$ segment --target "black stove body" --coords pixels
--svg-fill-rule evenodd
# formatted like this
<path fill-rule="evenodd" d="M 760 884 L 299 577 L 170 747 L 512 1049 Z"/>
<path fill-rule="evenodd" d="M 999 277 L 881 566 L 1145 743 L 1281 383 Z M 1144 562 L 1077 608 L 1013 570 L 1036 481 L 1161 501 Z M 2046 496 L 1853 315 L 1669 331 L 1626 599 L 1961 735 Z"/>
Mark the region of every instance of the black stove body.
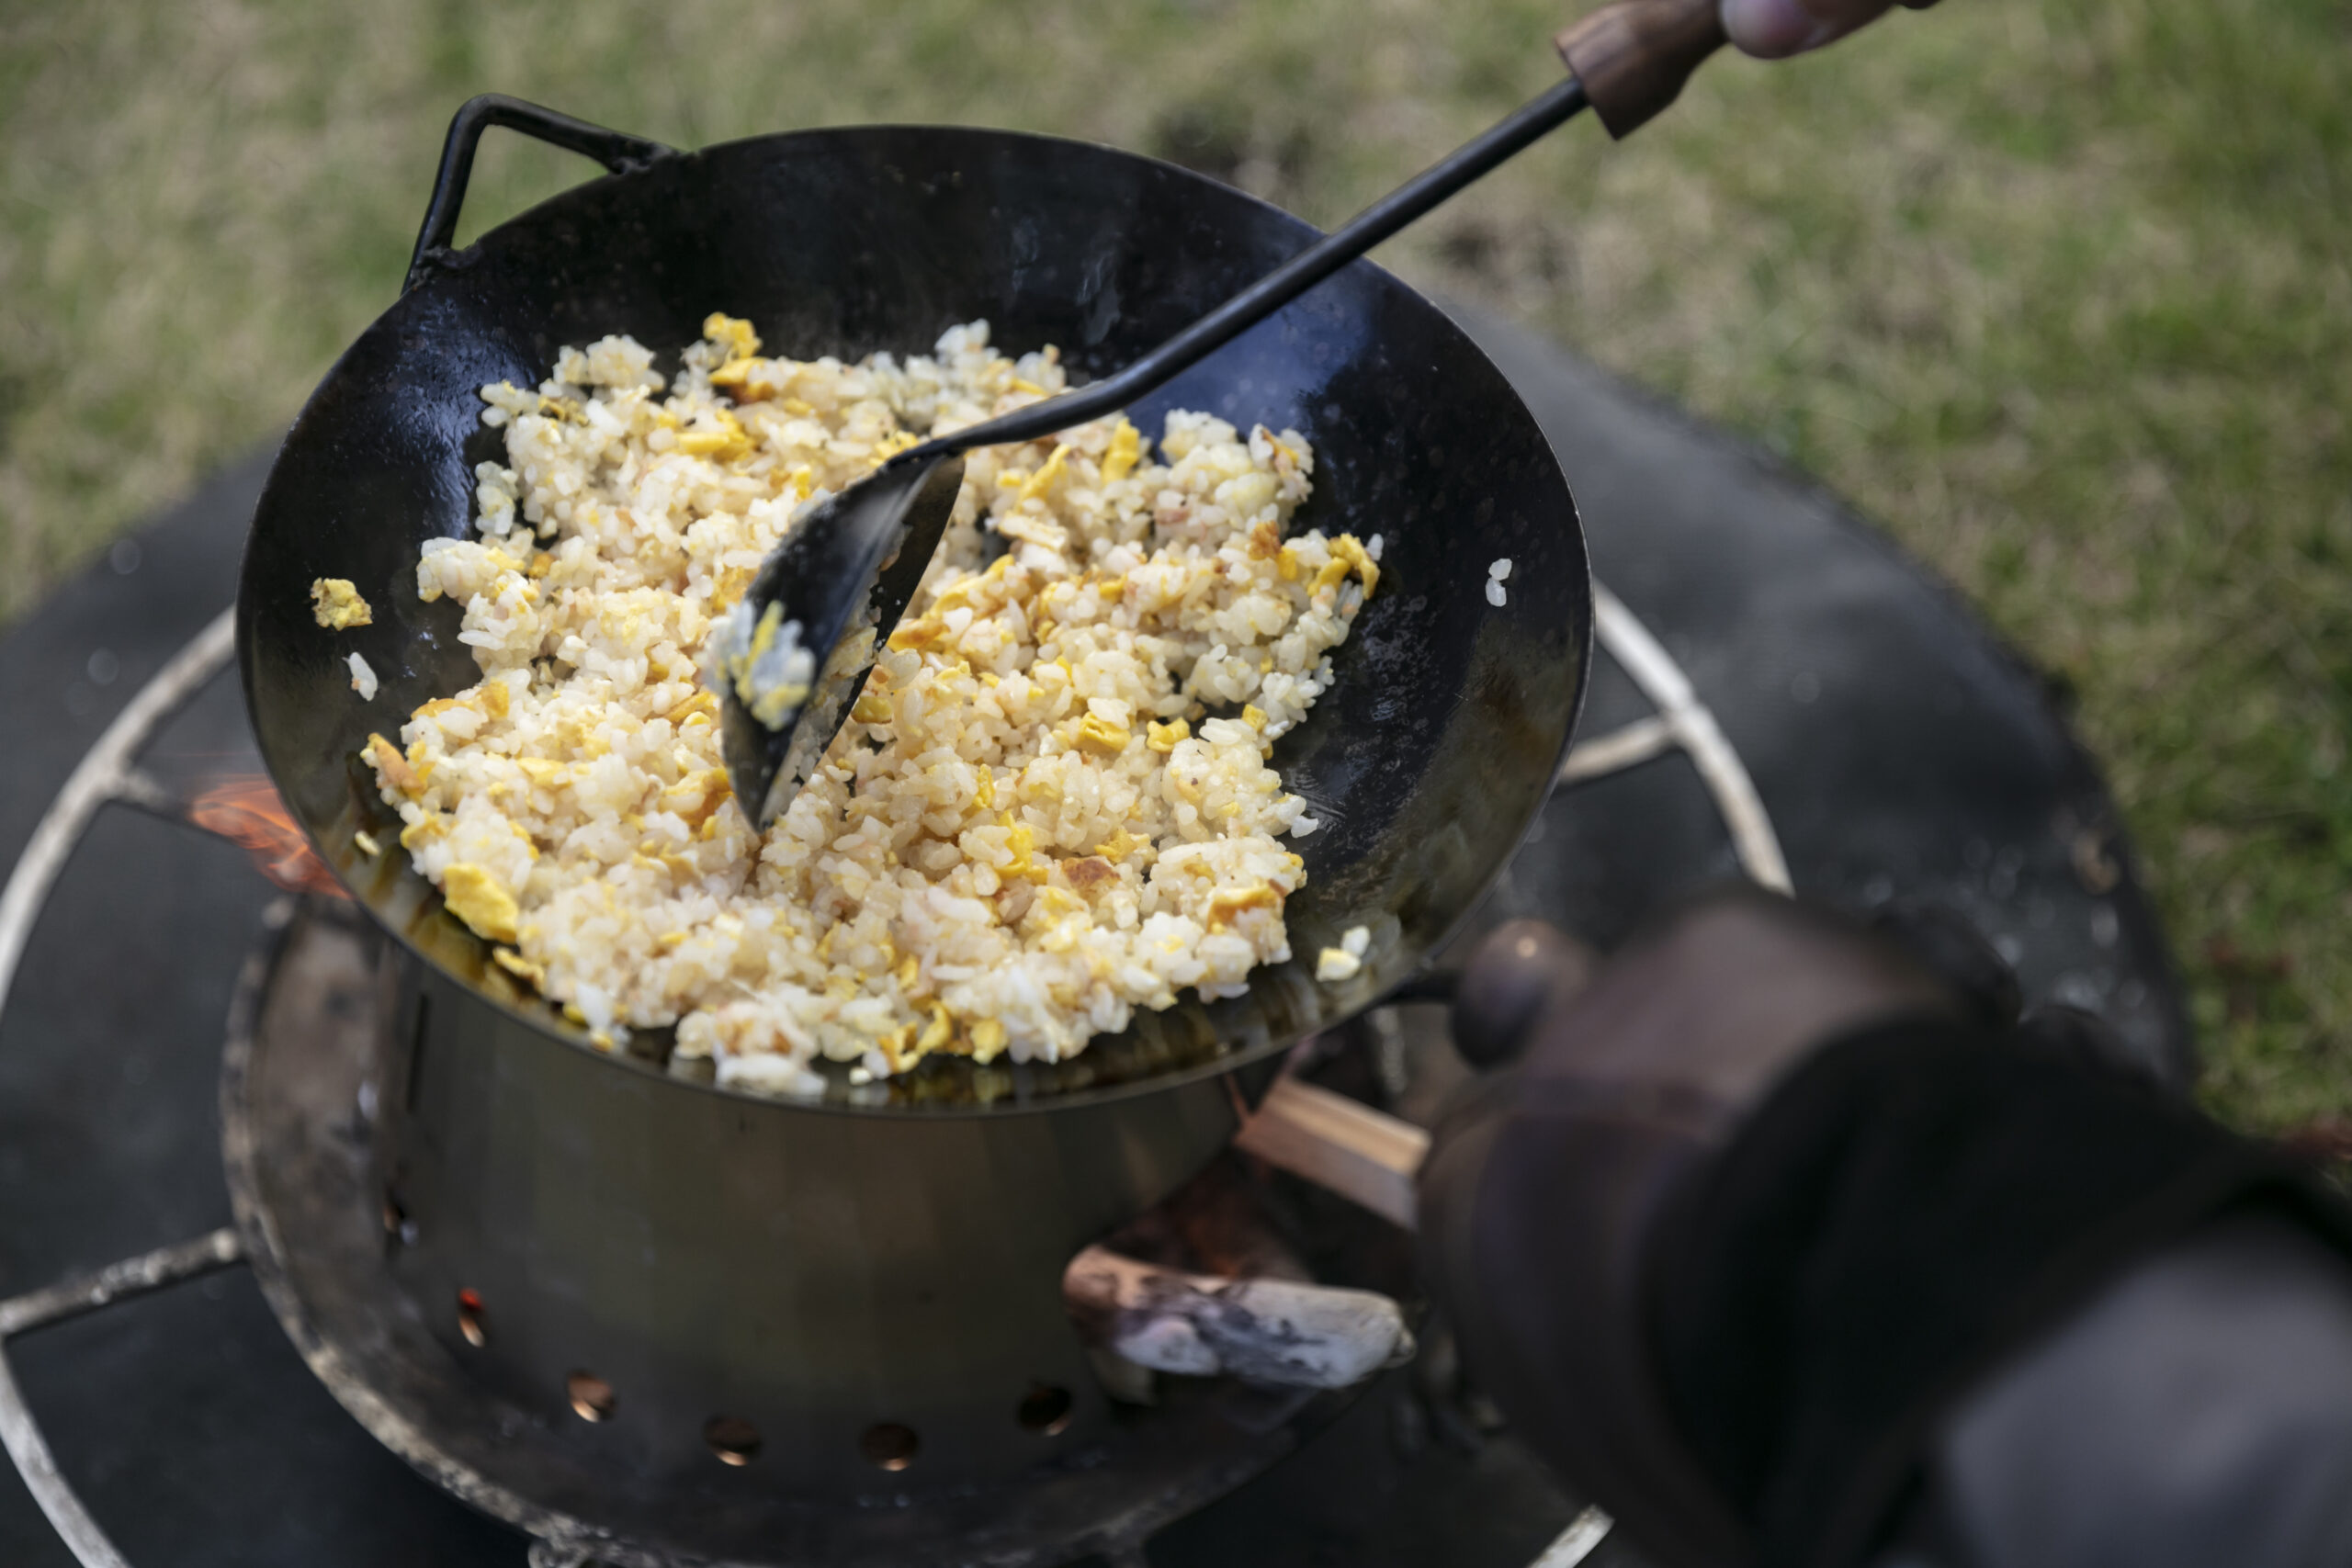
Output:
<path fill-rule="evenodd" d="M 433 1485 L 346 1415 L 289 1343 L 242 1257 L 222 1168 L 220 1085 L 232 999 L 254 987 L 279 897 L 243 852 L 178 820 L 181 804 L 218 776 L 258 772 L 228 654 L 227 617 L 244 523 L 267 466 L 260 457 L 236 467 L 63 590 L 0 642 L 0 856 L 15 863 L 0 913 L 0 1427 L 13 1465 L 0 1471 L 0 1560 L 17 1568 L 550 1565 L 560 1558 Z M 1521 333 L 1473 317 L 1468 323 L 1547 427 L 1585 514 L 1601 599 L 1593 690 L 1576 750 L 1536 832 L 1481 909 L 1479 927 L 1538 914 L 1605 950 L 1662 899 L 1736 874 L 1861 909 L 1905 897 L 1943 904 L 1972 919 L 2018 968 L 2028 998 L 2098 1010 L 2165 1077 L 2185 1080 L 2191 1056 L 2177 987 L 2103 787 L 2034 673 L 1992 640 L 1954 596 L 1825 495 Z M 1517 1568 L 1636 1561 L 1501 1431 L 1432 1415 L 1407 1368 L 1290 1441 L 1288 1456 L 1126 1554 L 1159 1568 L 1328 1563 Z M 1429 1010 L 1400 1010 L 1369 1030 L 1428 1029 Z"/>

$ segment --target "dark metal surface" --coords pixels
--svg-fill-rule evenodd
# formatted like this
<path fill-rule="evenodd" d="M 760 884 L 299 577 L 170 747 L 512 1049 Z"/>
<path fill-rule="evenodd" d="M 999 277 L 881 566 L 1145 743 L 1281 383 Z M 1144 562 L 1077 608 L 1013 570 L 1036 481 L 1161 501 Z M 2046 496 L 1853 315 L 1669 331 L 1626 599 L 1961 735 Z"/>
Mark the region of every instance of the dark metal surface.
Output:
<path fill-rule="evenodd" d="M 314 1372 L 379 1438 L 447 1491 L 542 1539 L 624 1568 L 674 1568 L 703 1562 L 844 1568 L 1011 1568 L 1128 1549 L 1280 1459 L 1346 1403 L 1346 1395 L 1260 1393 L 1224 1379 L 1170 1386 L 1159 1406 L 1109 1415 L 1062 1314 L 1055 1284 L 1074 1245 L 1050 1250 L 1044 1335 L 1004 1350 L 958 1323 L 994 1310 L 987 1279 L 1025 1276 L 1038 1259 L 989 1255 L 994 1236 L 972 1216 L 1022 1201 L 1023 1147 L 990 1147 L 1003 1121 L 933 1121 L 925 1131 L 954 1141 L 943 1172 L 939 1144 L 893 1146 L 903 1173 L 837 1138 L 838 1181 L 804 1193 L 781 1183 L 756 1106 L 626 1094 L 643 1080 L 579 1074 L 576 1054 L 541 1043 L 569 1087 L 499 1083 L 496 1072 L 469 1071 L 470 1042 L 435 1037 L 426 1095 L 520 1103 L 579 1140 L 573 1149 L 500 1146 L 497 1158 L 541 1170 L 530 1190 L 498 1196 L 534 1204 L 535 1224 L 510 1239 L 538 1255 L 477 1280 L 487 1343 L 475 1347 L 454 1332 L 458 1287 L 416 1295 L 444 1213 L 427 1194 L 392 1221 L 382 1211 L 367 1107 L 390 1105 L 379 938 L 343 905 L 311 905 L 249 968 L 232 1011 L 221 1087 L 223 1142 L 239 1229 L 266 1295 Z M 730 1235 L 743 1210 L 708 1198 L 732 1183 L 760 1186 L 786 1226 L 820 1208 L 871 1246 L 777 1231 Z M 594 1140 L 614 1114 L 645 1116 L 668 1137 L 659 1167 L 605 1162 Z M 910 1466 L 887 1472 L 859 1455 L 859 1434 L 886 1421 L 920 1439 Z M 1040 1384 L 1074 1394 L 1079 1418 L 1048 1433 L 1022 1427 L 1020 1401 Z M 610 1293 L 586 1315 L 564 1314 L 548 1279 L 565 1256 Z M 759 1447 L 747 1464 L 723 1464 L 703 1438 L 707 1421 L 749 1420 Z M 577 1369 L 603 1383 L 609 1413 L 593 1422 L 567 1406 L 566 1380 Z M 1095 1170 L 1083 1109 L 1056 1119 L 1069 1163 Z M 775 1277 L 777 1257 L 820 1258 L 842 1278 Z M 443 1134 L 489 1144 L 512 1127 L 445 1118 Z M 677 1124 L 678 1107 L 717 1109 L 741 1126 Z M 617 1086 L 622 1097 L 601 1114 L 594 1098 Z M 387 1239 L 404 1220 L 423 1239 Z"/>
<path fill-rule="evenodd" d="M 622 331 L 665 351 L 693 341 L 713 309 L 752 319 L 776 352 L 797 357 L 925 350 L 950 323 L 986 318 L 1000 344 L 1059 344 L 1074 376 L 1106 376 L 1294 255 L 1316 236 L 1300 220 L 1199 175 L 1114 149 L 999 131 L 884 128 L 807 131 L 723 145 L 579 186 L 489 233 L 447 269 L 411 289 L 343 355 L 289 433 L 255 516 L 238 604 L 239 654 L 258 739 L 281 792 L 336 871 L 392 932 L 469 986 L 481 982 L 481 947 L 397 852 L 372 862 L 352 844 L 356 829 L 396 834 L 356 753 L 424 700 L 470 685 L 479 671 L 457 635 L 462 606 L 416 599 L 414 567 L 424 540 L 471 532 L 475 464 L 499 446 L 480 423 L 481 385 L 538 382 L 560 347 Z M 1582 694 L 1590 638 L 1589 582 L 1574 508 L 1548 445 L 1490 361 L 1440 310 L 1361 260 L 1132 408 L 1147 431 L 1177 407 L 1303 432 L 1319 452 L 1317 485 L 1297 525 L 1385 536 L 1385 585 L 1357 617 L 1312 719 L 1276 742 L 1273 762 L 1326 824 L 1298 845 L 1307 882 L 1284 908 L 1295 959 L 1257 972 L 1247 995 L 1205 1006 L 1192 994 L 1067 1063 L 1011 1068 L 1012 1092 L 982 1107 L 968 1058 L 934 1058 L 894 1089 L 893 1105 L 1020 1114 L 1037 1102 L 1172 1082 L 1264 1058 L 1368 1003 L 1440 942 L 1490 882 L 1544 798 Z M 1397 927 L 1353 982 L 1317 984 L 1313 954 L 1350 927 L 1385 917 Z M 312 621 L 308 587 L 322 575 L 352 580 L 376 610 L 375 624 L 331 639 Z M 510 1026 L 586 1041 L 537 998 L 502 1006 Z M 381 679 L 376 701 L 355 701 L 341 656 L 357 650 Z M 1484 599 L 1485 562 L 1515 561 L 1510 607 L 1497 612 Z M 837 1067 L 828 1104 L 855 1100 Z"/>
<path fill-rule="evenodd" d="M 684 1507 L 738 1556 L 751 1540 L 792 1539 L 763 1513 L 740 1526 L 725 1507 L 885 1492 L 931 1498 L 1080 1456 L 1111 1436 L 1113 1420 L 1063 1314 L 1059 1280 L 1077 1250 L 1174 1190 L 1230 1138 L 1235 1116 L 1226 1085 L 1198 1080 L 1136 1100 L 1070 1104 L 1047 1116 L 881 1118 L 830 1114 L 619 1071 L 562 1042 L 512 1027 L 445 976 L 403 955 L 377 1013 L 391 1056 L 382 1066 L 375 1185 L 389 1181 L 411 1236 L 380 1276 L 483 1386 L 560 1424 L 567 1420 L 566 1378 L 584 1368 L 619 1392 L 626 1417 L 579 1437 L 616 1468 L 593 1491 L 607 1516 L 650 1523 Z M 722 1474 L 702 1435 L 717 1416 L 750 1419 L 763 1438 L 761 1463 Z M 884 1477 L 860 1452 L 862 1435 L 885 1423 L 912 1428 L 922 1450 L 904 1472 Z M 1023 1430 L 1014 1418 L 1022 1398 L 1040 1384 L 1072 1395 L 1069 1425 L 1050 1438 Z M 465 1290 L 485 1303 L 487 1344 L 467 1344 L 457 1307 Z"/>

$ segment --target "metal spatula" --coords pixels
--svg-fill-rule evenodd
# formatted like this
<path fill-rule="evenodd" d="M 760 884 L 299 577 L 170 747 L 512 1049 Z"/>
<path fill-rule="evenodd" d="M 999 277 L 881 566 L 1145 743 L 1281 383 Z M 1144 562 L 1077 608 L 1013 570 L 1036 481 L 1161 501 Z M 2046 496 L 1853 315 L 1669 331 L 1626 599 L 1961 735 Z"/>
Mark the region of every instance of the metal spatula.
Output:
<path fill-rule="evenodd" d="M 736 798 L 763 830 L 808 782 L 848 713 L 880 648 L 899 621 L 941 538 L 962 480 L 961 454 L 982 446 L 1031 441 L 1114 412 L 1144 396 L 1590 106 L 1614 137 L 1623 137 L 1668 105 L 1695 68 L 1725 41 L 1715 0 L 1622 0 L 1560 33 L 1555 42 L 1573 74 L 1183 331 L 1108 378 L 918 446 L 887 461 L 867 477 L 807 510 L 764 563 L 738 605 L 713 631 L 706 662 L 721 701 L 723 753 Z"/>

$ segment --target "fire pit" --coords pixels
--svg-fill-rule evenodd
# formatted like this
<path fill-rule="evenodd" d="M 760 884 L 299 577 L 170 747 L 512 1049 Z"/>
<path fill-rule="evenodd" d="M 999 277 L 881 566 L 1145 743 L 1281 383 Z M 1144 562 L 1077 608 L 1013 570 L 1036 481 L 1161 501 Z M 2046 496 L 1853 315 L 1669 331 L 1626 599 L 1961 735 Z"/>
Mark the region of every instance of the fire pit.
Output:
<path fill-rule="evenodd" d="M 374 955 L 322 897 L 291 904 L 248 863 L 300 886 L 306 870 L 273 829 L 226 665 L 232 569 L 259 470 L 243 469 L 17 627 L 0 660 L 0 725 L 17 761 L 0 798 L 0 837 L 17 858 L 0 908 L 0 1431 L 24 1484 L 0 1493 L 0 1558 L 35 1564 L 515 1562 L 656 1562 L 680 1540 L 585 1493 L 573 1510 L 520 1509 L 482 1484 L 543 1435 L 590 1459 L 634 1414 L 628 1380 L 608 1366 L 566 1363 L 532 1406 L 483 1404 L 435 1379 L 435 1368 L 504 1331 L 494 1295 L 452 1280 L 440 1329 L 389 1313 L 377 1281 L 401 1258 L 408 1213 L 361 1176 L 385 1092 L 362 1093 L 374 1039 Z M 2018 964 L 2029 995 L 2099 1008 L 2161 1071 L 2186 1069 L 2185 1034 L 2164 957 L 2096 777 L 2024 671 L 1868 529 L 1527 337 L 1483 325 L 1480 335 L 1544 422 L 1585 506 L 1603 594 L 1593 701 L 1560 790 L 1481 920 L 1540 913 L 1604 948 L 1658 897 L 1733 871 L 1860 905 L 1917 896 L 1960 908 Z M 1268 1394 L 1229 1381 L 1162 1378 L 1148 1407 L 1048 1380 L 1001 1394 L 1003 1440 L 1086 1455 L 1013 1533 L 1004 1480 L 940 1502 L 913 1502 L 924 1433 L 878 1414 L 841 1516 L 784 1539 L 792 1562 L 866 1560 L 924 1517 L 976 1541 L 968 1561 L 1042 1562 L 1089 1551 L 1128 1563 L 1441 1562 L 1496 1567 L 1630 1560 L 1451 1383 L 1441 1342 L 1357 1396 Z M 1315 1278 L 1408 1294 L 1409 1237 L 1294 1177 L 1242 1165 L 1258 1201 Z M 1319 1086 L 1388 1116 L 1421 1114 L 1445 1052 L 1437 1009 L 1406 1005 L 1376 1013 L 1317 1048 Z M 752 1411 L 708 1408 L 683 1427 L 714 1498 L 779 1458 L 779 1427 Z M 1091 1427 L 1057 1402 L 1095 1399 Z"/>

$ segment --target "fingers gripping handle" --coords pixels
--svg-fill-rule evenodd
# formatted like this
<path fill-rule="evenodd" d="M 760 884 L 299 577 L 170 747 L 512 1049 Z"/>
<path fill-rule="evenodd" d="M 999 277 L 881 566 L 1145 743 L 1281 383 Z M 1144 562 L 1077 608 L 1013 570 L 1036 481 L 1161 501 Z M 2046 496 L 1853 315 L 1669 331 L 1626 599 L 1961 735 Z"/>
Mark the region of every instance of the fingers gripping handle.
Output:
<path fill-rule="evenodd" d="M 1671 104 L 1698 66 L 1727 41 L 1717 0 L 1621 0 L 1582 18 L 1555 37 L 1555 47 L 1571 72 L 1582 83 L 1590 104 L 1613 139 L 1623 139 Z"/>

